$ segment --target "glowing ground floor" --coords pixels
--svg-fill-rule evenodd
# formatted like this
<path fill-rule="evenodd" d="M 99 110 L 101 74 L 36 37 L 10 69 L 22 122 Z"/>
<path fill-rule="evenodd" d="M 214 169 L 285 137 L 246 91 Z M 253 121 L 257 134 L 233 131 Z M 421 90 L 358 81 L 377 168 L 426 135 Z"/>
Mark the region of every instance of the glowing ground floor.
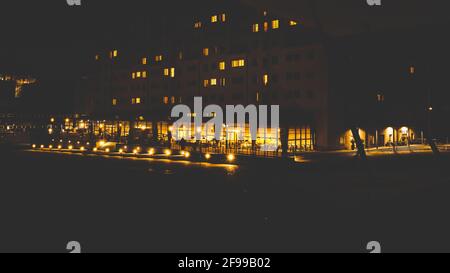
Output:
<path fill-rule="evenodd" d="M 12 140 L 17 143 L 54 144 L 58 142 L 67 144 L 108 142 L 118 146 L 165 147 L 182 150 L 199 150 L 224 154 L 229 153 L 262 156 L 280 156 L 284 154 L 298 154 L 308 152 L 338 150 L 356 150 L 356 145 L 352 132 L 349 128 L 325 130 L 321 126 L 305 123 L 288 126 L 284 125 L 276 129 L 258 128 L 256 136 L 256 140 L 252 140 L 250 125 L 236 126 L 230 128 L 224 124 L 220 128 L 208 127 L 204 124 L 198 127 L 192 124 L 190 128 L 174 128 L 172 121 L 149 121 L 142 118 L 135 120 L 91 120 L 87 118 L 63 117 L 47 117 L 44 121 L 36 122 L 20 122 L 14 121 L 0 122 L 0 133 L 2 140 L 7 139 Z M 401 126 L 386 125 L 377 129 L 359 128 L 359 135 L 367 149 L 380 147 L 407 146 L 428 143 L 427 136 L 422 129 L 407 125 Z M 196 134 L 200 135 L 199 139 L 194 138 Z M 216 131 L 220 131 L 217 138 Z M 439 144 L 446 144 L 445 140 Z"/>

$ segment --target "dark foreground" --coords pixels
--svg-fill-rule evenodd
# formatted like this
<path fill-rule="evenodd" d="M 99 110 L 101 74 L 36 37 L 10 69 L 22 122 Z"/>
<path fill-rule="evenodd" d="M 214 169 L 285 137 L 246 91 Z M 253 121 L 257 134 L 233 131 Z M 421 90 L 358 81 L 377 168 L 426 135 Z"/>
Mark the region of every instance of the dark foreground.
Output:
<path fill-rule="evenodd" d="M 450 251 L 450 159 L 447 155 L 437 160 L 429 155 L 396 156 L 372 158 L 369 166 L 350 158 L 328 160 L 291 167 L 282 167 L 272 164 L 240 167 L 236 170 L 227 165 L 216 167 L 183 163 L 154 162 L 146 160 L 112 159 L 74 155 L 47 154 L 35 152 L 4 150 L 0 152 L 1 166 L 0 201 L 0 252 L 65 252 L 67 241 L 80 241 L 84 252 L 347 252 L 367 252 L 366 246 L 369 241 L 380 241 L 384 252 Z"/>

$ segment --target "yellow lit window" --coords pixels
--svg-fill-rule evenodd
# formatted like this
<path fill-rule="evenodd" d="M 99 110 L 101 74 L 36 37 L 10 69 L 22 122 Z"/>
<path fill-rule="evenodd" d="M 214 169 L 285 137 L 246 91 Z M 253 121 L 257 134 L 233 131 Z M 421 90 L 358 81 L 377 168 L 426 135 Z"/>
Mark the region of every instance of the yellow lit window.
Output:
<path fill-rule="evenodd" d="M 166 97 L 163 97 L 163 102 L 164 104 L 168 104 L 169 103 L 169 99 L 166 95 Z"/>
<path fill-rule="evenodd" d="M 212 81 L 210 82 L 211 84 L 211 86 L 216 86 L 217 84 L 217 79 L 214 78 L 210 80 Z"/>
<path fill-rule="evenodd" d="M 118 50 L 114 50 L 113 53 L 113 57 L 117 57 L 118 55 Z"/>
<path fill-rule="evenodd" d="M 222 14 L 221 17 L 222 22 L 226 22 L 226 14 Z"/>
<path fill-rule="evenodd" d="M 279 20 L 273 20 L 272 23 L 272 28 L 274 29 L 278 29 L 280 25 L 279 24 Z"/>
<path fill-rule="evenodd" d="M 161 55 L 157 55 L 159 56 L 155 56 L 155 61 L 157 62 L 161 62 L 163 60 L 163 56 Z"/>
<path fill-rule="evenodd" d="M 137 78 L 141 78 L 141 72 L 137 72 L 136 75 Z"/>
<path fill-rule="evenodd" d="M 209 85 L 209 81 L 207 78 L 205 81 L 204 79 L 203 85 L 206 89 Z"/>
<path fill-rule="evenodd" d="M 252 31 L 255 33 L 259 32 L 259 24 L 253 24 Z"/>
<path fill-rule="evenodd" d="M 174 78 L 175 76 L 175 68 L 171 68 L 170 71 L 170 77 Z"/>
<path fill-rule="evenodd" d="M 232 66 L 233 68 L 240 67 L 244 67 L 245 65 L 245 60 L 243 59 L 239 59 L 241 60 L 233 60 L 232 62 Z"/>
<path fill-rule="evenodd" d="M 267 32 L 269 28 L 269 26 L 268 22 L 264 22 L 264 32 Z"/>
<path fill-rule="evenodd" d="M 211 22 L 214 23 L 218 22 L 218 17 L 219 16 L 215 15 L 211 17 Z"/>
<path fill-rule="evenodd" d="M 165 68 L 164 71 L 164 76 L 169 76 L 169 71 L 170 73 L 169 68 Z"/>
<path fill-rule="evenodd" d="M 147 71 L 143 71 L 142 73 L 142 77 L 145 78 L 147 78 Z"/>
<path fill-rule="evenodd" d="M 226 65 L 225 61 L 221 61 L 219 64 L 219 70 L 223 70 L 222 71 L 226 69 Z"/>
<path fill-rule="evenodd" d="M 226 78 L 222 78 L 221 81 L 221 86 L 226 86 Z"/>
<path fill-rule="evenodd" d="M 204 48 L 203 51 L 203 55 L 205 56 L 209 56 L 209 48 Z"/>
<path fill-rule="evenodd" d="M 141 102 L 141 98 L 136 98 L 135 101 L 136 99 L 136 104 L 140 104 Z"/>
<path fill-rule="evenodd" d="M 134 98 L 132 98 L 131 102 L 132 104 L 136 104 L 136 99 Z"/>
<path fill-rule="evenodd" d="M 292 20 L 289 22 L 290 26 L 296 26 L 298 23 L 295 21 Z"/>
<path fill-rule="evenodd" d="M 145 57 L 143 58 L 142 59 L 142 64 L 145 65 L 147 64 L 147 58 Z"/>
<path fill-rule="evenodd" d="M 269 77 L 266 73 L 263 77 L 263 81 L 264 85 L 266 85 L 267 86 L 269 82 Z"/>
<path fill-rule="evenodd" d="M 198 21 L 200 22 L 196 22 L 194 25 L 195 28 L 198 29 L 202 27 L 202 22 Z"/>
<path fill-rule="evenodd" d="M 136 73 L 134 71 L 132 74 L 132 79 L 135 79 L 136 77 Z"/>
<path fill-rule="evenodd" d="M 117 99 L 115 98 L 113 99 L 112 100 L 112 105 L 115 106 L 117 105 Z"/>

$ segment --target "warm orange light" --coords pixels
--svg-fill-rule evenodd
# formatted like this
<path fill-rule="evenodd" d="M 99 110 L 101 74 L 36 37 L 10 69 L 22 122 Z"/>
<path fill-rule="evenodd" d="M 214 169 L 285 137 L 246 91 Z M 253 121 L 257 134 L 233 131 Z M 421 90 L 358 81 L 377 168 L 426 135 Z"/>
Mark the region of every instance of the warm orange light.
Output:
<path fill-rule="evenodd" d="M 85 147 L 81 147 L 80 150 L 81 151 L 85 151 Z"/>
<path fill-rule="evenodd" d="M 72 150 L 73 148 L 73 146 L 71 145 L 67 147 L 69 148 L 67 149 Z"/>
<path fill-rule="evenodd" d="M 133 152 L 133 154 L 136 154 L 134 155 L 138 154 L 138 150 L 136 149 L 134 149 Z"/>
<path fill-rule="evenodd" d="M 34 150 L 36 148 L 36 144 L 33 144 L 32 147 Z"/>
<path fill-rule="evenodd" d="M 110 149 L 108 148 L 104 151 L 107 153 L 111 152 L 110 151 Z"/>
<path fill-rule="evenodd" d="M 62 149 L 62 145 L 58 145 L 58 149 Z"/>
<path fill-rule="evenodd" d="M 49 145 L 49 149 L 53 149 L 53 146 L 51 145 Z"/>
<path fill-rule="evenodd" d="M 184 156 L 185 158 L 189 158 L 191 154 L 189 152 L 185 152 Z"/>
<path fill-rule="evenodd" d="M 44 147 L 44 145 L 41 145 L 40 148 L 43 149 Z"/>
<path fill-rule="evenodd" d="M 119 149 L 119 153 L 122 154 L 123 153 L 123 149 Z"/>
<path fill-rule="evenodd" d="M 211 157 L 211 155 L 209 154 L 205 154 L 205 159 L 209 160 Z"/>
<path fill-rule="evenodd" d="M 98 148 L 94 147 L 93 150 L 93 152 L 97 152 L 98 150 Z"/>
<path fill-rule="evenodd" d="M 166 152 L 164 152 L 166 156 L 170 156 L 172 153 L 172 151 L 168 149 L 166 150 L 164 151 Z"/>
<path fill-rule="evenodd" d="M 148 152 L 149 155 L 154 155 L 155 151 L 153 148 L 151 149 L 149 149 Z"/>
<path fill-rule="evenodd" d="M 230 163 L 231 162 L 235 160 L 235 156 L 233 154 L 229 154 L 227 157 L 227 159 Z"/>

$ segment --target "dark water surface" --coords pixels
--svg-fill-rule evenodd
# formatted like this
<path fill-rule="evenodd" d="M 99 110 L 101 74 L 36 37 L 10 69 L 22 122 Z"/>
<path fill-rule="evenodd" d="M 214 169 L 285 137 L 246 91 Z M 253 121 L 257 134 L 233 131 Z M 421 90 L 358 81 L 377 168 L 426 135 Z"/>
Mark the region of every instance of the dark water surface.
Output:
<path fill-rule="evenodd" d="M 368 166 L 354 159 L 324 160 L 295 167 L 265 164 L 239 166 L 198 164 L 112 158 L 19 151 L 1 151 L 0 213 L 0 252 L 65 252 L 67 242 L 75 240 L 81 243 L 84 252 L 330 252 L 365 252 L 368 241 L 380 241 L 384 251 L 450 251 L 450 186 L 449 157 L 438 159 L 425 155 L 390 157 L 371 159 Z"/>

